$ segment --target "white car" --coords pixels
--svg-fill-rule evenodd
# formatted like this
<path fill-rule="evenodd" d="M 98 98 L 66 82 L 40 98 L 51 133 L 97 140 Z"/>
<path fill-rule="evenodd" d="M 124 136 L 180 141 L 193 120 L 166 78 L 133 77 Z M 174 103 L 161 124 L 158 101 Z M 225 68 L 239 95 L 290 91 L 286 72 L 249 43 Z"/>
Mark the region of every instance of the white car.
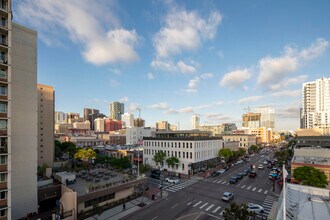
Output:
<path fill-rule="evenodd" d="M 179 179 L 170 177 L 168 177 L 164 180 L 167 182 L 177 184 L 179 181 Z"/>
<path fill-rule="evenodd" d="M 216 171 L 217 174 L 222 174 L 226 171 L 223 169 Z"/>
<path fill-rule="evenodd" d="M 264 169 L 264 167 L 261 163 L 258 167 L 258 169 Z"/>
<path fill-rule="evenodd" d="M 248 203 L 247 208 L 249 212 L 259 213 L 263 213 L 264 212 L 264 208 L 261 206 L 257 204 L 252 203 Z"/>
<path fill-rule="evenodd" d="M 266 161 L 264 161 L 263 164 L 267 165 L 269 163 Z"/>
<path fill-rule="evenodd" d="M 234 198 L 234 194 L 229 192 L 225 192 L 222 197 L 223 202 L 224 201 L 228 201 L 228 202 Z"/>

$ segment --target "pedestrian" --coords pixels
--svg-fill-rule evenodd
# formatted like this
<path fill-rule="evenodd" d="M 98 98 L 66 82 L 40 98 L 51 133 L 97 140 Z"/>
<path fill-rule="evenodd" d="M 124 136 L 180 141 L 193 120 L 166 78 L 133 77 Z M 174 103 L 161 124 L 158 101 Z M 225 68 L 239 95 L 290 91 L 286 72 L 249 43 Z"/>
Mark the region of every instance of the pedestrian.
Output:
<path fill-rule="evenodd" d="M 127 204 L 123 203 L 123 210 L 121 211 L 125 211 L 126 209 L 126 205 Z"/>

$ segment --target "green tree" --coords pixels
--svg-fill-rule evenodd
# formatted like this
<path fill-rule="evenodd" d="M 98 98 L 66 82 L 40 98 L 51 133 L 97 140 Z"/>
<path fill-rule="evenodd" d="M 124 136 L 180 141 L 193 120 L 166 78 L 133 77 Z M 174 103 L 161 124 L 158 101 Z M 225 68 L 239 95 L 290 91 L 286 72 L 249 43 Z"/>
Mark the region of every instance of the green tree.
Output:
<path fill-rule="evenodd" d="M 153 158 L 153 159 L 155 162 L 157 166 L 159 166 L 157 165 L 163 166 L 163 163 L 166 157 L 166 153 L 164 151 L 160 150 L 161 151 L 156 152 Z"/>
<path fill-rule="evenodd" d="M 151 169 L 150 165 L 146 164 L 143 164 L 139 166 L 139 172 L 143 174 L 144 174 L 150 171 Z"/>
<path fill-rule="evenodd" d="M 251 212 L 248 211 L 247 206 L 246 204 L 240 205 L 238 205 L 238 204 L 234 202 L 230 204 L 230 207 L 225 209 L 223 215 L 224 219 L 227 220 L 248 220 L 250 217 L 255 216 L 255 213 Z"/>
<path fill-rule="evenodd" d="M 109 163 L 110 161 L 110 165 L 115 168 L 123 170 L 124 169 L 132 168 L 131 167 L 131 161 L 127 158 L 129 157 L 116 158 L 118 157 L 111 157 Z"/>
<path fill-rule="evenodd" d="M 108 155 L 96 154 L 96 155 L 95 163 L 97 164 L 101 164 L 99 163 L 104 164 L 109 164 L 110 162 L 110 157 Z"/>
<path fill-rule="evenodd" d="M 229 159 L 233 156 L 233 152 L 229 149 L 228 148 L 224 148 L 218 151 L 220 152 L 218 154 L 221 158 L 222 156 L 227 163 Z"/>
<path fill-rule="evenodd" d="M 86 162 L 91 159 L 96 157 L 96 153 L 94 152 L 92 148 L 87 148 L 89 149 L 79 149 L 78 152 L 75 153 L 74 156 L 75 159 L 81 159 L 82 161 L 86 161 Z"/>
<path fill-rule="evenodd" d="M 249 149 L 250 152 L 257 152 L 258 151 L 258 147 L 255 145 L 251 145 L 251 147 Z"/>
<path fill-rule="evenodd" d="M 301 181 L 301 184 L 311 186 L 323 188 L 327 186 L 327 178 L 324 172 L 320 171 L 320 170 L 313 167 L 307 166 L 303 166 L 295 169 L 294 170 L 293 176 L 296 180 Z"/>
<path fill-rule="evenodd" d="M 173 172 L 174 166 L 179 164 L 179 159 L 176 157 L 172 157 L 174 156 L 171 157 L 166 159 L 166 162 L 169 168 L 170 166 Z"/>

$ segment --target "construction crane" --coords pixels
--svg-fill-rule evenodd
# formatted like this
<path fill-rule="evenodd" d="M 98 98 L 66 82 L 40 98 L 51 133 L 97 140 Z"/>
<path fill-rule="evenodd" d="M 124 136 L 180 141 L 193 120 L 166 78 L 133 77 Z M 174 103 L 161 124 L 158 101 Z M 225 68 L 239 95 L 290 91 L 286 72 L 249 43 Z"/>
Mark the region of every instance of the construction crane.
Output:
<path fill-rule="evenodd" d="M 137 108 L 135 109 L 139 111 L 139 118 L 141 118 L 141 109 L 139 108 Z"/>
<path fill-rule="evenodd" d="M 248 115 L 248 120 L 247 125 L 248 125 L 251 119 L 251 109 L 249 105 L 246 109 L 245 107 L 244 109 Z M 244 119 L 243 121 L 243 127 L 244 125 Z"/>

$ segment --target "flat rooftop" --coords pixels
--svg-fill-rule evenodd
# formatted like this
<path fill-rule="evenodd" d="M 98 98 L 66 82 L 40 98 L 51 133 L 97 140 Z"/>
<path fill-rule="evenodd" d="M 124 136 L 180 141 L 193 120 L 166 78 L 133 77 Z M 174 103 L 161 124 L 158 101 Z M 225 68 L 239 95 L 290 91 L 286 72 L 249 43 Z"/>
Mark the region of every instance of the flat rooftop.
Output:
<path fill-rule="evenodd" d="M 330 158 L 322 157 L 317 157 L 301 156 L 295 156 L 292 158 L 292 162 L 295 163 L 301 163 L 312 164 L 325 165 L 329 165 L 330 167 Z"/>

